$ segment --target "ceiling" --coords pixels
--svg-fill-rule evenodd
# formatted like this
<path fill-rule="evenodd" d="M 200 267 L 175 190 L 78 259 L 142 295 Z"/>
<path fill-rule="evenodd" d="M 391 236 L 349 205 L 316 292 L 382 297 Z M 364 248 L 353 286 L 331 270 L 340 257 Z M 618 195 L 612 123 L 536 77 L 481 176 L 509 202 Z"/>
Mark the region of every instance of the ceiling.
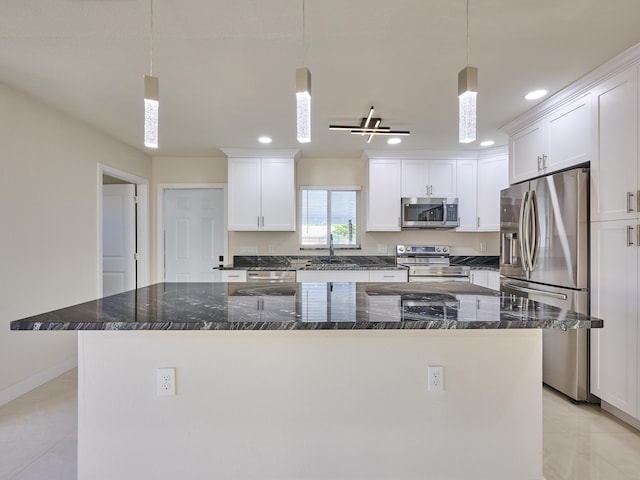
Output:
<path fill-rule="evenodd" d="M 493 139 L 498 146 L 508 140 L 499 128 L 536 104 L 523 99 L 525 92 L 542 87 L 553 93 L 640 41 L 640 0 L 469 0 L 469 64 L 479 69 L 478 142 L 461 146 L 457 141 L 457 74 L 466 64 L 466 0 L 305 0 L 304 29 L 301 0 L 154 0 L 153 74 L 160 81 L 160 149 L 152 150 L 142 146 L 143 104 L 143 75 L 150 73 L 150 0 L 7 0 L 0 3 L 0 82 L 37 98 L 150 155 L 185 156 L 221 156 L 219 148 L 299 148 L 306 157 L 359 157 L 363 150 L 477 149 L 480 140 Z M 299 145 L 295 137 L 295 69 L 305 64 L 312 73 L 312 142 Z M 399 146 L 387 146 L 385 136 L 374 137 L 369 145 L 364 137 L 327 129 L 330 123 L 357 124 L 373 104 L 384 126 L 412 132 Z M 259 135 L 270 135 L 274 141 L 267 147 L 256 142 Z"/>

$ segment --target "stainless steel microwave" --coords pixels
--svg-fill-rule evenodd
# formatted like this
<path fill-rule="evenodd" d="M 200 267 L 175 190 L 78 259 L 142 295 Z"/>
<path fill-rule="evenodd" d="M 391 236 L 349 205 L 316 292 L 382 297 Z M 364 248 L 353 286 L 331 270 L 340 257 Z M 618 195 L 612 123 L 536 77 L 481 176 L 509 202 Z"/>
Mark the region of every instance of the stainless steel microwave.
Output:
<path fill-rule="evenodd" d="M 455 228 L 459 226 L 458 207 L 458 198 L 443 198 L 433 197 L 415 198 L 403 197 L 401 200 L 401 214 L 402 228 Z"/>

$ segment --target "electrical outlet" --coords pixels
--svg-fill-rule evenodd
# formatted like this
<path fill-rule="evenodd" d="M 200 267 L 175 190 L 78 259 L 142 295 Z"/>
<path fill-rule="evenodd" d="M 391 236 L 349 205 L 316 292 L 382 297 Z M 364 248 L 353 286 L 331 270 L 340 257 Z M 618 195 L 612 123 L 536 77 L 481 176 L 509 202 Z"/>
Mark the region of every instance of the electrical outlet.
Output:
<path fill-rule="evenodd" d="M 176 393 L 176 385 L 175 368 L 157 368 L 157 396 L 174 396 Z"/>
<path fill-rule="evenodd" d="M 378 253 L 385 254 L 388 252 L 388 249 L 386 244 L 378 244 Z"/>
<path fill-rule="evenodd" d="M 428 366 L 428 391 L 444 391 L 444 377 L 443 366 L 435 365 L 437 366 Z"/>
<path fill-rule="evenodd" d="M 480 251 L 481 253 L 485 253 L 487 251 L 487 247 L 486 242 L 482 242 L 481 240 L 480 245 Z"/>

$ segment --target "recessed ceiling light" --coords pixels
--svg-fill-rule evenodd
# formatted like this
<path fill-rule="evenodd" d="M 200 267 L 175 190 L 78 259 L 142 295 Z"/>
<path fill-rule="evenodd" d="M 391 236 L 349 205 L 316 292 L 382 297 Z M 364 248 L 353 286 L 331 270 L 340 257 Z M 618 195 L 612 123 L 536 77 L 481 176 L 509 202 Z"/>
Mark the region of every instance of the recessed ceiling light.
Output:
<path fill-rule="evenodd" d="M 387 140 L 387 143 L 391 145 L 395 145 L 401 143 L 402 140 L 400 138 L 396 137 L 392 137 Z"/>
<path fill-rule="evenodd" d="M 482 147 L 486 147 L 491 146 L 495 144 L 495 141 L 491 140 L 487 140 L 480 143 L 481 148 Z"/>
<path fill-rule="evenodd" d="M 268 144 L 272 142 L 272 140 L 270 137 L 266 136 L 262 136 L 258 138 L 259 143 Z"/>
<path fill-rule="evenodd" d="M 526 100 L 535 100 L 543 97 L 547 95 L 548 91 L 543 89 L 539 89 L 541 90 L 537 90 L 529 92 L 525 97 Z"/>

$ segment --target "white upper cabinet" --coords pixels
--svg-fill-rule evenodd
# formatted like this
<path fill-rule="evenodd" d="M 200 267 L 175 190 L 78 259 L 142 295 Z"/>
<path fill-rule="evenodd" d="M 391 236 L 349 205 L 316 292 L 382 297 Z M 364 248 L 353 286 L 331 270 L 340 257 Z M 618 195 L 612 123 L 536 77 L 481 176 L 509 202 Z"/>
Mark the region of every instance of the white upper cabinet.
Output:
<path fill-rule="evenodd" d="M 420 160 L 406 159 L 402 161 L 402 197 L 425 197 L 429 196 L 448 197 L 455 197 L 457 193 L 456 182 L 456 160 Z"/>
<path fill-rule="evenodd" d="M 511 135 L 510 143 L 509 183 L 516 183 L 586 162 L 590 161 L 591 115 L 591 101 L 589 95 L 585 95 L 552 112 L 540 120 Z"/>
<path fill-rule="evenodd" d="M 541 174 L 541 156 L 544 149 L 544 125 L 541 121 L 513 135 L 510 139 L 510 153 L 509 180 L 512 184 L 521 181 L 536 177 Z"/>
<path fill-rule="evenodd" d="M 593 118 L 593 158 L 591 164 L 591 221 L 626 219 L 636 218 L 640 205 L 638 171 L 638 69 L 634 67 L 613 77 L 593 89 L 592 94 L 594 101 Z"/>
<path fill-rule="evenodd" d="M 477 191 L 478 185 L 477 168 L 478 162 L 474 159 L 472 160 L 458 160 L 457 165 L 458 206 L 459 226 L 455 231 L 476 231 L 477 227 Z"/>
<path fill-rule="evenodd" d="M 296 215 L 295 154 L 292 150 L 286 158 L 283 154 L 277 158 L 259 158 L 251 156 L 231 156 L 232 150 L 224 150 L 229 157 L 228 164 L 228 229 L 232 231 L 295 231 Z M 238 153 L 247 153 L 247 151 L 239 151 Z"/>
<path fill-rule="evenodd" d="M 500 231 L 500 194 L 501 190 L 508 187 L 508 159 L 506 154 L 500 156 L 482 159 L 478 160 L 477 173 L 477 216 L 476 231 Z"/>
<path fill-rule="evenodd" d="M 496 149 L 490 154 L 482 157 L 478 160 L 457 160 L 458 208 L 460 225 L 455 231 L 500 231 L 500 191 L 508 186 L 508 155 L 506 150 Z"/>
<path fill-rule="evenodd" d="M 401 192 L 401 161 L 396 159 L 387 159 L 375 158 L 368 161 L 368 174 L 366 231 L 401 231 L 400 218 L 401 208 L 400 204 Z"/>

